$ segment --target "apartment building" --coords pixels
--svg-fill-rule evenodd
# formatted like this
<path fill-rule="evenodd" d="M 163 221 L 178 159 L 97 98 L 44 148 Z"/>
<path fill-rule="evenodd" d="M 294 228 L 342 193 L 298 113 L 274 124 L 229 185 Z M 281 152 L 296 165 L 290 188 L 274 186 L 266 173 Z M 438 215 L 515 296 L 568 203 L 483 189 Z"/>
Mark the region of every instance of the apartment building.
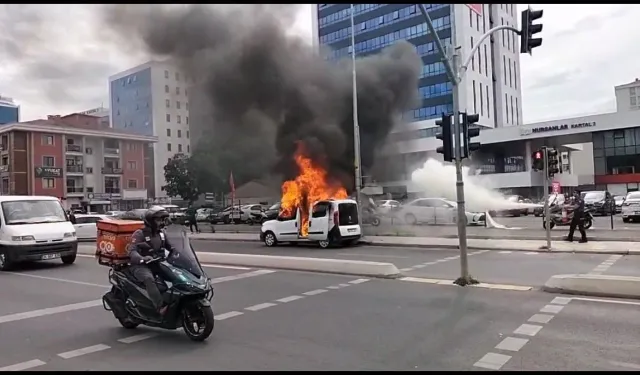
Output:
<path fill-rule="evenodd" d="M 80 120 L 88 115 L 73 114 L 68 116 L 51 116 L 46 120 L 7 124 L 0 127 L 0 193 L 15 195 L 46 195 L 59 197 L 67 208 L 85 207 L 94 212 L 140 208 L 145 206 L 148 196 L 146 182 L 153 180 L 153 170 L 145 170 L 145 159 L 149 157 L 150 146 L 157 142 L 157 137 L 131 134 L 99 126 L 99 118 L 93 116 L 94 122 Z"/>

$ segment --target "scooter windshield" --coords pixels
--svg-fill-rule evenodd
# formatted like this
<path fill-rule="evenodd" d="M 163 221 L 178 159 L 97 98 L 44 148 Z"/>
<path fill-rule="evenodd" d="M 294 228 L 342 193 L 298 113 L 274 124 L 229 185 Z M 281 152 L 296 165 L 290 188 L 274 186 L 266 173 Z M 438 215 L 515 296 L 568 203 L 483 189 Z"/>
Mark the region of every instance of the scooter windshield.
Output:
<path fill-rule="evenodd" d="M 187 235 L 184 231 L 177 232 L 175 231 L 166 231 L 165 234 L 174 249 L 173 253 L 166 260 L 171 264 L 179 268 L 187 271 L 193 274 L 194 276 L 199 277 L 205 276 L 206 274 L 200 264 Z"/>

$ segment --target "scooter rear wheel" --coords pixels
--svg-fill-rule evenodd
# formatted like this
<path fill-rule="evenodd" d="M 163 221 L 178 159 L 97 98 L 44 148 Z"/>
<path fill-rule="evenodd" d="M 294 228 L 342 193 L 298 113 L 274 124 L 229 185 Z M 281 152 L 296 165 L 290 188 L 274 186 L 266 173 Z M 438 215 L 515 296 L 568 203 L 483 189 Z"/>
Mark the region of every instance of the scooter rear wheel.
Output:
<path fill-rule="evenodd" d="M 132 321 L 128 318 L 118 318 L 118 320 L 122 326 L 123 327 L 126 329 L 133 329 L 137 328 L 139 324 Z"/>

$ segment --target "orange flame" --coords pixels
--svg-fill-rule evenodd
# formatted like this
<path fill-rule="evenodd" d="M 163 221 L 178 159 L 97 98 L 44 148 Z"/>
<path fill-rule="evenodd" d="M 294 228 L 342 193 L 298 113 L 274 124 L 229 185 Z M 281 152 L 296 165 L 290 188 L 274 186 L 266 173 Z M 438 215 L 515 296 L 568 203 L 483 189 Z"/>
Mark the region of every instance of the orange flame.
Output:
<path fill-rule="evenodd" d="M 303 143 L 299 143 L 294 158 L 299 170 L 299 175 L 293 180 L 285 181 L 282 185 L 282 194 L 280 215 L 284 217 L 294 217 L 298 208 L 300 209 L 300 234 L 305 237 L 308 235 L 309 227 L 309 213 L 310 209 L 315 202 L 328 199 L 344 199 L 348 197 L 346 189 L 335 181 L 330 181 L 327 175 L 327 171 L 315 163 L 309 158 L 305 156 L 305 149 Z"/>

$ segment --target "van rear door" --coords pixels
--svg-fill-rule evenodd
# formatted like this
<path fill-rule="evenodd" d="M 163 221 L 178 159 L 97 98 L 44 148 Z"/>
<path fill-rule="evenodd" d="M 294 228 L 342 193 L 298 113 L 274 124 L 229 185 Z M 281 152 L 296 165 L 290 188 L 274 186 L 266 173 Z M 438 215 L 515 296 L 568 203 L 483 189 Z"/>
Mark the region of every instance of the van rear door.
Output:
<path fill-rule="evenodd" d="M 308 239 L 315 241 L 323 241 L 328 239 L 330 211 L 331 202 L 323 201 L 319 201 L 314 204 L 311 210 L 311 213 L 309 221 L 309 234 Z"/>
<path fill-rule="evenodd" d="M 357 205 L 354 203 L 345 202 L 338 204 L 338 223 L 336 223 L 340 231 L 341 237 L 361 236 L 361 229 L 359 221 Z"/>

